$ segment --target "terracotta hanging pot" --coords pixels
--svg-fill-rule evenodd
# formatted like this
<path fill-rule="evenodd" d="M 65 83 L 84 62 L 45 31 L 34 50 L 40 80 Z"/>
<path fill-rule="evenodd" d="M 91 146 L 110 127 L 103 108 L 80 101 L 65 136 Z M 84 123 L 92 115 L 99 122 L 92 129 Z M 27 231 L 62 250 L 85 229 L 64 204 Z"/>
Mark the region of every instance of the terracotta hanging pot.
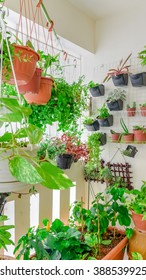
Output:
<path fill-rule="evenodd" d="M 41 76 L 42 70 L 40 68 L 36 68 L 36 69 L 33 76 L 31 80 L 28 84 L 24 85 L 22 85 L 18 86 L 19 90 L 19 91 L 21 94 L 30 93 L 34 94 L 39 92 L 40 86 Z"/>
<path fill-rule="evenodd" d="M 24 85 L 28 83 L 29 83 L 33 76 L 36 68 L 36 64 L 39 59 L 39 55 L 32 49 L 26 46 L 16 45 L 14 45 L 14 56 L 13 63 L 14 71 L 16 76 L 17 84 L 20 85 Z M 10 84 L 15 84 L 13 73 L 12 72 L 10 80 L 7 82 Z M 4 77 L 4 72 L 3 75 Z M 5 70 L 4 71 L 5 73 Z"/>
<path fill-rule="evenodd" d="M 53 79 L 46 77 L 41 77 L 40 88 L 38 94 L 34 94 L 28 93 L 25 94 L 24 97 L 28 103 L 29 104 L 44 105 L 50 100 L 51 96 L 51 92 L 53 84 Z"/>

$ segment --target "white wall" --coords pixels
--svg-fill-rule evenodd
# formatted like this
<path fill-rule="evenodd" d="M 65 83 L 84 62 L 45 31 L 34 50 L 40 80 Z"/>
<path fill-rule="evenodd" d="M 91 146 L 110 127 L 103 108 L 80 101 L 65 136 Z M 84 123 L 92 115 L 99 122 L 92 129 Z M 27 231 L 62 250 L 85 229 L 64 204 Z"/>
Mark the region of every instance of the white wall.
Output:
<path fill-rule="evenodd" d="M 93 53 L 95 52 L 95 21 L 89 18 L 81 12 L 76 9 L 72 4 L 65 0 L 44 0 L 43 2 L 51 20 L 53 20 L 56 33 L 60 36 L 80 46 Z M 18 0 L 13 1 L 9 0 L 6 1 L 6 6 L 11 9 L 18 13 L 19 13 L 20 9 L 20 1 Z M 34 0 L 34 8 L 39 1 L 38 0 Z M 32 14 L 28 12 L 28 8 L 26 8 L 27 12 L 27 15 Z M 24 5 L 23 7 L 23 12 L 24 10 Z M 28 7 L 27 4 L 26 7 Z M 28 2 L 27 0 L 26 3 Z"/>
<path fill-rule="evenodd" d="M 96 53 L 95 57 L 94 80 L 97 82 L 102 82 L 109 68 L 117 66 L 121 58 L 126 58 L 132 51 L 132 56 L 130 60 L 131 67 L 129 71 L 136 73 L 140 72 L 141 70 L 145 71 L 146 68 L 140 66 L 139 60 L 137 60 L 137 53 L 143 49 L 146 44 L 145 30 L 146 22 L 145 9 L 146 11 L 146 2 L 143 0 L 143 5 L 133 9 L 131 4 L 131 10 L 123 14 L 119 14 L 111 17 L 105 18 L 96 22 Z M 146 102 L 146 87 L 140 88 L 133 88 L 129 80 L 128 86 L 124 88 L 127 92 L 127 99 L 124 106 L 124 110 L 120 112 L 113 112 L 114 118 L 114 126 L 109 128 L 100 129 L 106 132 L 110 135 L 110 128 L 115 130 L 122 131 L 121 127 L 119 124 L 120 117 L 123 117 L 129 128 L 131 131 L 133 125 L 146 125 L 146 117 L 141 117 L 139 111 L 135 118 L 127 118 L 126 111 L 126 104 L 129 102 L 136 101 L 138 106 L 142 102 Z M 146 174 L 145 170 L 146 164 L 146 144 L 137 144 L 138 153 L 133 160 L 133 158 L 125 157 L 126 161 L 132 165 L 134 188 L 140 188 L 142 180 L 146 180 Z M 118 144 L 108 143 L 104 148 L 103 157 L 109 162 L 118 148 L 124 149 L 128 145 L 124 144 Z M 111 81 L 105 84 L 106 93 L 104 97 L 94 99 L 94 109 L 100 106 L 106 99 L 109 91 L 115 87 Z M 123 158 L 119 151 L 113 161 L 114 162 L 123 162 Z"/>

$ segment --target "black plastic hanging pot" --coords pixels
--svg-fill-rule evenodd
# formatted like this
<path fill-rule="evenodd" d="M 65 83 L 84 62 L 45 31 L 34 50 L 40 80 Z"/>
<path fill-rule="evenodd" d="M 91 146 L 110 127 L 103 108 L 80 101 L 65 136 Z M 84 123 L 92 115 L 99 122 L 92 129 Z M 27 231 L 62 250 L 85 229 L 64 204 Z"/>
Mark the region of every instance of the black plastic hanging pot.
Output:
<path fill-rule="evenodd" d="M 98 85 L 94 87 L 92 87 L 89 89 L 92 96 L 95 97 L 103 96 L 105 93 L 105 88 L 103 84 L 99 84 L 101 85 Z"/>
<path fill-rule="evenodd" d="M 143 73 L 134 74 L 130 74 L 130 77 L 131 83 L 133 87 L 137 87 L 146 86 L 146 72 L 141 72 Z"/>
<path fill-rule="evenodd" d="M 99 138 L 100 144 L 101 146 L 105 145 L 107 142 L 107 138 L 106 133 L 102 133 L 100 140 Z"/>
<path fill-rule="evenodd" d="M 73 159 L 72 155 L 68 154 L 60 154 L 62 155 L 58 155 L 56 160 L 57 164 L 57 166 L 61 169 L 70 169 L 71 165 L 73 161 Z"/>
<path fill-rule="evenodd" d="M 84 125 L 88 131 L 95 131 L 99 130 L 99 124 L 98 120 L 96 120 L 91 124 L 84 124 Z"/>
<path fill-rule="evenodd" d="M 136 154 L 138 151 L 136 147 L 131 145 L 128 145 L 126 149 L 126 150 L 123 151 L 123 153 L 125 156 L 132 157 L 134 158 Z"/>
<path fill-rule="evenodd" d="M 123 101 L 121 99 L 117 99 L 119 100 L 108 102 L 107 100 L 107 105 L 110 111 L 118 111 L 123 110 Z"/>
<path fill-rule="evenodd" d="M 117 75 L 113 75 L 112 77 L 112 80 L 115 86 L 124 86 L 128 85 L 128 74 L 121 74 Z"/>
<path fill-rule="evenodd" d="M 104 127 L 108 127 L 113 125 L 113 115 L 108 116 L 107 118 L 103 119 L 98 118 L 98 123 L 99 121 L 100 126 Z"/>

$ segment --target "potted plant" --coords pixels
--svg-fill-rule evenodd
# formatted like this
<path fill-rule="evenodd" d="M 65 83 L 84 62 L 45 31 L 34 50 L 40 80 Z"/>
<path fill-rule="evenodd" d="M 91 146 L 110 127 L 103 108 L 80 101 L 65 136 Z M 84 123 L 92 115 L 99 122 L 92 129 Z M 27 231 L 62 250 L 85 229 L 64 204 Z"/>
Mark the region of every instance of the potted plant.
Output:
<path fill-rule="evenodd" d="M 122 154 L 129 157 L 133 157 L 133 159 L 138 151 L 136 147 L 131 145 L 128 145 L 124 151 L 122 151 Z"/>
<path fill-rule="evenodd" d="M 130 118 L 131 117 L 135 116 L 136 112 L 136 103 L 134 100 L 131 106 L 129 105 L 131 104 L 127 104 L 126 108 L 127 106 L 127 114 Z"/>
<path fill-rule="evenodd" d="M 111 184 L 113 181 L 113 177 L 111 169 L 107 166 L 103 167 L 105 168 L 101 168 L 100 173 L 101 177 L 101 181 L 102 179 L 107 185 L 107 186 Z"/>
<path fill-rule="evenodd" d="M 53 137 L 45 140 L 40 144 L 40 148 L 37 153 L 38 157 L 41 161 L 51 160 L 55 160 L 56 161 L 59 168 L 64 169 L 68 169 L 70 168 L 72 163 L 77 161 L 80 159 L 84 160 L 88 157 L 88 152 L 84 143 L 82 143 L 78 137 L 65 134 L 64 134 L 60 137 Z"/>
<path fill-rule="evenodd" d="M 37 72 L 41 74 L 40 81 L 40 86 L 38 91 L 37 94 L 34 95 L 30 94 L 32 93 L 27 91 L 27 92 L 24 97 L 29 104 L 43 105 L 48 103 L 47 102 L 50 100 L 51 96 L 51 93 L 54 80 L 52 77 L 50 70 L 51 70 L 51 67 L 61 68 L 60 62 L 59 59 L 59 54 L 52 56 L 48 53 L 49 54 L 45 54 L 44 51 L 40 51 L 39 49 L 38 53 L 40 57 L 40 59 L 38 62 L 39 68 L 37 68 Z"/>
<path fill-rule="evenodd" d="M 126 94 L 125 96 L 126 91 L 124 90 L 120 90 L 122 89 L 118 88 L 116 89 L 115 89 L 111 92 L 110 92 L 106 101 L 108 107 L 110 111 L 118 111 L 123 109 L 123 101 L 126 100 Z"/>
<path fill-rule="evenodd" d="M 64 132 L 69 131 L 74 131 L 78 129 L 78 119 L 82 116 L 82 112 L 87 110 L 89 102 L 88 91 L 88 86 L 84 82 L 84 76 L 79 77 L 78 81 L 70 84 L 63 78 L 54 78 L 54 82 L 51 94 L 51 98 L 46 105 L 29 105 L 24 99 L 24 106 L 31 108 L 32 112 L 29 117 L 29 122 L 43 128 L 45 130 L 47 124 L 51 125 L 55 122 L 57 122 L 58 126 L 57 130 L 60 130 Z"/>
<path fill-rule="evenodd" d="M 140 111 L 142 116 L 146 116 L 146 103 L 141 103 L 143 104 L 139 104 L 140 108 Z"/>
<path fill-rule="evenodd" d="M 146 130 L 145 126 L 141 126 L 135 125 L 137 126 L 133 126 L 134 140 L 134 141 L 139 142 L 145 142 L 146 140 Z"/>
<path fill-rule="evenodd" d="M 107 107 L 106 103 L 105 102 L 101 108 L 97 110 L 97 115 L 98 113 L 97 118 L 99 123 L 101 127 L 104 126 L 104 127 L 108 127 L 113 125 L 113 115 L 110 114 Z"/>
<path fill-rule="evenodd" d="M 111 134 L 111 138 L 113 142 L 117 141 L 115 142 L 120 142 L 122 134 L 121 136 L 121 133 L 117 132 L 113 130 L 110 130 Z"/>
<path fill-rule="evenodd" d="M 146 241 L 146 198 L 145 200 L 146 194 L 146 183 L 144 180 L 139 190 L 138 189 L 134 189 L 130 191 L 127 191 L 127 200 L 126 198 L 127 208 L 131 211 L 132 215 L 132 219 L 134 226 L 134 231 L 132 236 L 130 240 L 129 239 L 128 250 L 128 255 L 131 260 L 132 256 L 132 252 L 137 252 L 141 254 L 144 260 L 146 259 L 145 247 Z"/>
<path fill-rule="evenodd" d="M 123 59 L 121 59 L 118 67 L 116 68 L 109 69 L 109 70 L 106 77 L 105 78 L 103 82 L 108 81 L 112 78 L 112 80 L 115 86 L 126 86 L 128 83 L 128 77 L 129 69 L 130 65 L 126 65 L 126 64 L 130 57 L 131 57 L 132 53 L 130 53 L 127 58 L 123 61 Z"/>
<path fill-rule="evenodd" d="M 95 83 L 92 81 L 91 80 L 88 84 L 90 93 L 91 93 L 92 97 L 96 97 L 103 96 L 105 93 L 105 88 L 103 84 Z"/>
<path fill-rule="evenodd" d="M 87 130 L 91 131 L 95 131 L 99 130 L 99 123 L 97 119 L 93 116 L 88 116 L 84 118 L 83 123 Z"/>
<path fill-rule="evenodd" d="M 88 136 L 87 143 L 87 148 L 89 152 L 88 157 L 86 161 L 86 163 L 84 167 L 84 176 L 85 180 L 90 180 L 99 181 L 100 179 L 100 175 L 101 161 L 100 157 L 101 151 L 100 146 L 102 146 L 106 144 L 106 134 L 104 133 L 98 132 L 94 132 L 94 133 Z"/>
<path fill-rule="evenodd" d="M 1 222 L 0 229 L 0 249 L 5 249 L 7 251 L 9 245 L 14 245 L 14 243 L 11 238 L 11 232 L 10 234 L 9 230 L 14 228 L 14 225 L 4 225 L 3 223 L 8 220 L 8 217 L 4 215 L 0 215 L 0 224 Z M 6 255 L 0 255 L 0 260 L 8 260 L 15 259 L 11 257 Z"/>
<path fill-rule="evenodd" d="M 131 83 L 133 87 L 137 87 L 146 86 L 146 72 L 141 72 L 139 73 L 134 74 L 132 73 L 131 72 L 130 77 Z M 138 53 L 138 57 L 140 60 L 141 65 L 144 65 L 142 66 L 146 65 L 146 58 L 145 60 L 146 50 L 144 46 L 144 50 L 143 50 Z"/>
<path fill-rule="evenodd" d="M 126 232 L 130 238 L 130 231 L 127 227 L 129 227 L 131 220 L 126 207 L 123 204 L 123 193 L 120 188 L 116 197 L 113 187 L 110 195 L 110 199 L 106 200 L 103 193 L 97 194 L 90 209 L 83 208 L 83 201 L 77 201 L 71 206 L 72 212 L 69 218 L 68 224 L 66 225 L 59 219 L 54 220 L 51 225 L 47 219 L 44 219 L 44 228 L 30 228 L 26 234 L 19 239 L 18 244 L 15 248 L 14 253 L 15 253 L 19 250 L 17 257 L 18 261 L 22 256 L 25 260 L 32 259 L 40 260 L 44 259 L 49 260 L 94 260 L 107 259 L 112 260 L 123 259 L 124 249 L 128 240 L 125 236 L 125 232 L 114 227 L 109 227 L 110 223 L 115 225 L 118 221 L 121 225 L 126 227 Z M 31 249 L 35 249 L 35 254 L 31 255 Z M 112 250 L 110 249 L 116 246 L 112 244 L 118 245 Z"/>
<path fill-rule="evenodd" d="M 121 128 L 122 126 L 123 130 L 122 137 L 125 143 L 126 142 L 127 143 L 135 141 L 134 140 L 134 134 L 129 132 L 128 128 L 123 119 L 122 117 L 120 120 Z"/>

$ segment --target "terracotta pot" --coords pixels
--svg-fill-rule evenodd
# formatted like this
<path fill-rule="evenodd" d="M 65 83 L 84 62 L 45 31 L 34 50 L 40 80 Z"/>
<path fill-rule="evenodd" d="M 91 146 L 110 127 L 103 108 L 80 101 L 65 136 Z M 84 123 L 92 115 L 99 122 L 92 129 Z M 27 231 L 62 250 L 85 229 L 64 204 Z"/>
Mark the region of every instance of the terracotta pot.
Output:
<path fill-rule="evenodd" d="M 146 233 L 138 231 L 135 229 L 132 236 L 129 240 L 128 244 L 127 253 L 130 260 L 132 260 L 132 252 L 137 252 L 141 254 L 143 258 L 143 260 L 146 260 Z"/>
<path fill-rule="evenodd" d="M 41 77 L 40 88 L 38 94 L 34 94 L 28 93 L 25 94 L 24 97 L 28 103 L 29 104 L 44 105 L 50 100 L 51 96 L 51 92 L 53 84 L 53 80 L 51 78 L 45 77 Z"/>
<path fill-rule="evenodd" d="M 133 133 L 129 133 L 131 134 L 123 135 L 123 141 L 126 143 L 133 142 L 134 140 L 134 134 Z"/>
<path fill-rule="evenodd" d="M 135 116 L 136 112 L 136 108 L 127 108 L 127 115 L 130 117 Z"/>
<path fill-rule="evenodd" d="M 36 68 L 36 69 L 33 76 L 31 80 L 28 84 L 24 85 L 22 85 L 18 86 L 19 90 L 19 91 L 21 94 L 30 93 L 38 93 L 40 88 L 41 76 L 42 70 L 40 68 Z"/>
<path fill-rule="evenodd" d="M 135 129 L 133 130 L 134 134 L 134 141 L 136 141 L 141 142 L 146 141 L 146 132 L 145 132 L 142 130 L 137 130 Z"/>
<path fill-rule="evenodd" d="M 126 236 L 117 244 L 118 245 L 114 247 L 106 256 L 101 259 L 103 260 L 123 260 L 124 256 L 124 254 L 125 248 L 128 243 L 128 239 Z M 118 229 L 119 233 L 120 233 L 124 234 L 125 232 L 124 230 Z"/>
<path fill-rule="evenodd" d="M 14 56 L 13 63 L 14 71 L 16 76 L 17 84 L 20 85 L 24 85 L 28 83 L 29 83 L 33 76 L 36 68 L 36 64 L 39 59 L 39 55 L 32 49 L 26 46 L 24 46 L 14 45 Z M 7 82 L 10 84 L 15 84 L 13 73 L 9 81 Z M 26 61 L 23 60 L 25 59 Z"/>
<path fill-rule="evenodd" d="M 142 116 L 146 116 L 146 107 L 140 107 L 141 114 Z"/>
<path fill-rule="evenodd" d="M 119 142 L 121 137 L 121 134 L 119 133 L 114 133 L 116 134 L 111 134 L 112 141 L 114 141 Z"/>
<path fill-rule="evenodd" d="M 142 220 L 143 216 L 142 214 L 137 214 L 133 211 L 131 211 L 132 213 L 132 219 L 136 229 L 138 230 L 146 233 L 146 220 Z"/>

